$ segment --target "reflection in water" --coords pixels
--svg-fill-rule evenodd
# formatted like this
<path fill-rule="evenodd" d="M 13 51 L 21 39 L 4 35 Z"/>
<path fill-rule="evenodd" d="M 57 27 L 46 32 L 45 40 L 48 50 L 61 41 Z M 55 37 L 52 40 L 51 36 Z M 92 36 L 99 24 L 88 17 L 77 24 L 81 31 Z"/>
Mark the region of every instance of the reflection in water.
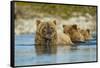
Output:
<path fill-rule="evenodd" d="M 35 51 L 37 52 L 35 52 L 37 56 L 36 64 L 46 64 L 51 63 L 49 64 L 56 63 L 56 59 L 57 47 L 56 45 L 35 45 Z"/>
<path fill-rule="evenodd" d="M 16 37 L 16 42 L 17 42 L 15 46 L 15 65 L 18 66 L 34 65 L 50 64 L 62 63 L 66 63 L 79 62 L 95 61 L 96 61 L 96 43 L 97 43 L 95 38 L 89 41 L 84 43 L 80 43 L 73 45 L 47 45 L 49 46 L 45 45 L 33 45 L 32 42 L 33 44 L 33 39 L 31 39 L 32 37 L 28 35 L 29 36 L 26 36 Z M 24 43 L 22 45 L 22 42 L 26 42 Z M 25 40 L 22 40 L 23 39 Z"/>
<path fill-rule="evenodd" d="M 15 62 L 17 63 L 14 63 L 18 66 L 29 65 L 34 65 L 49 64 L 61 63 L 65 63 L 80 62 L 95 61 L 96 61 L 96 46 L 92 45 L 94 46 L 91 45 L 87 46 L 89 45 L 85 45 L 81 46 L 83 45 L 73 46 L 62 45 L 50 46 L 44 46 L 38 45 L 34 45 L 32 46 L 16 46 L 15 51 Z"/>
<path fill-rule="evenodd" d="M 68 51 L 72 51 L 77 50 L 77 46 L 73 45 L 35 45 L 36 54 L 39 55 L 43 55 L 47 54 L 52 55 L 56 55 L 57 52 L 62 51 L 63 52 L 67 50 Z M 60 47 L 60 51 L 59 49 Z"/>
<path fill-rule="evenodd" d="M 35 47 L 37 55 L 50 54 L 56 54 L 57 50 L 57 46 L 55 45 L 35 45 Z"/>

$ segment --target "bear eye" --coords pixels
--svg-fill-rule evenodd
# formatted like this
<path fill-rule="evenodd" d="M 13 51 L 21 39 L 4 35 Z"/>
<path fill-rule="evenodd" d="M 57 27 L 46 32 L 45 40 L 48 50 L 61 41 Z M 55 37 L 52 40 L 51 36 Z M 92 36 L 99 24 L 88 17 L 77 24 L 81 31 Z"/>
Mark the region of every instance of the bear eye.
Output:
<path fill-rule="evenodd" d="M 53 29 L 53 27 L 50 28 Z"/>
<path fill-rule="evenodd" d="M 44 32 L 46 32 L 46 29 L 41 30 Z"/>

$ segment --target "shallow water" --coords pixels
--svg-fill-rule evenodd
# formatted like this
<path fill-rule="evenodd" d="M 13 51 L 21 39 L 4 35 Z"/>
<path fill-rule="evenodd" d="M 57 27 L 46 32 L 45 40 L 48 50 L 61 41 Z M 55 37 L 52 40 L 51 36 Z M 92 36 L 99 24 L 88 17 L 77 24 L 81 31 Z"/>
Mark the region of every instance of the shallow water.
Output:
<path fill-rule="evenodd" d="M 48 49 L 44 47 L 34 45 L 34 36 L 33 34 L 31 35 L 21 35 L 17 36 L 16 34 L 15 39 L 15 65 L 18 66 L 34 65 L 49 64 L 64 63 L 80 62 L 95 61 L 96 61 L 96 39 L 94 36 L 94 38 L 90 40 L 85 42 L 86 43 L 78 43 L 72 46 L 62 45 L 53 46 L 49 46 L 49 48 Z"/>

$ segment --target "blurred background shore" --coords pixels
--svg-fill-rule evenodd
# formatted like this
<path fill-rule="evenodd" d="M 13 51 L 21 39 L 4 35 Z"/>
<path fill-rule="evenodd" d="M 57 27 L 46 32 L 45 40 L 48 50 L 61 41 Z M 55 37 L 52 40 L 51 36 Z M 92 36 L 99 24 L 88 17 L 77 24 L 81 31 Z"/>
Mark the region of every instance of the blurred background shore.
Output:
<path fill-rule="evenodd" d="M 61 31 L 63 30 L 62 25 L 64 24 L 68 25 L 73 24 L 77 24 L 79 25 L 81 29 L 91 29 L 92 32 L 95 32 L 96 30 L 96 7 L 94 6 L 85 6 L 71 5 L 67 5 L 51 4 L 35 3 L 18 2 L 17 2 L 15 4 L 15 34 L 17 35 L 26 34 L 30 34 L 35 32 L 36 30 L 36 19 L 40 19 L 49 20 L 55 19 L 57 22 L 57 31 Z"/>

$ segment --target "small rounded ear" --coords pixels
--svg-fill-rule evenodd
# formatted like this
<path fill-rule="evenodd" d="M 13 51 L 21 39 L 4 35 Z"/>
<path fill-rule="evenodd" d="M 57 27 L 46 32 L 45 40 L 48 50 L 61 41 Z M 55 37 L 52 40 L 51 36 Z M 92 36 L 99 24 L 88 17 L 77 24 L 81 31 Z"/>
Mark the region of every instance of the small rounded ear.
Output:
<path fill-rule="evenodd" d="M 56 26 L 56 20 L 55 20 L 53 22 Z"/>
<path fill-rule="evenodd" d="M 90 29 L 85 30 L 89 33 L 90 33 Z"/>
<path fill-rule="evenodd" d="M 73 24 L 72 27 L 72 28 L 77 29 L 78 29 L 78 28 L 77 24 Z"/>
<path fill-rule="evenodd" d="M 40 20 L 36 20 L 38 26 L 40 23 L 42 22 Z"/>
<path fill-rule="evenodd" d="M 67 25 L 63 25 L 63 29 L 65 26 Z"/>

